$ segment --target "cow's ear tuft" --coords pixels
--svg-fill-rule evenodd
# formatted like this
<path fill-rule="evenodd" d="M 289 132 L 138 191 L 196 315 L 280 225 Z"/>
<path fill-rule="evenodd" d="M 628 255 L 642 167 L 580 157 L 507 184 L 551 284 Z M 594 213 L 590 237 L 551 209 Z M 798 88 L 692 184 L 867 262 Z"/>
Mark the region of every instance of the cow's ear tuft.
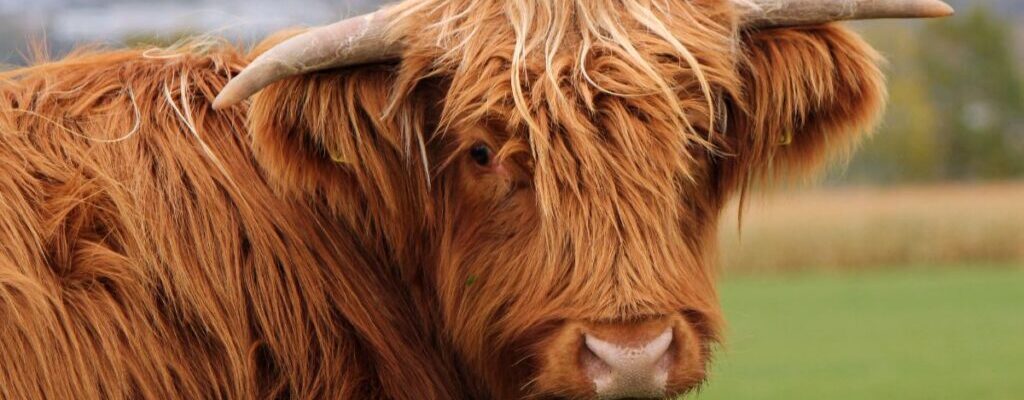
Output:
<path fill-rule="evenodd" d="M 836 23 L 814 27 L 777 29 L 751 32 L 744 39 L 747 53 L 742 65 L 744 81 L 744 97 L 733 113 L 730 123 L 741 180 L 752 178 L 807 177 L 834 159 L 843 159 L 874 127 L 884 105 L 886 96 L 883 76 L 878 66 L 882 59 L 871 47 L 852 32 Z"/>
<path fill-rule="evenodd" d="M 352 134 L 351 124 L 346 115 L 342 97 L 344 81 L 325 73 L 318 73 L 287 79 L 270 86 L 253 97 L 248 117 L 248 125 L 256 158 L 276 188 L 293 195 L 337 194 L 352 177 L 344 160 L 354 156 L 344 154 L 337 149 L 341 136 Z"/>
<path fill-rule="evenodd" d="M 387 220 L 407 218 L 422 206 L 427 190 L 424 152 L 418 147 L 427 128 L 425 102 L 412 100 L 414 94 L 401 102 L 391 99 L 395 65 L 374 65 L 341 70 L 331 70 L 293 77 L 271 85 L 253 97 L 247 118 L 255 156 L 274 187 L 289 195 L 302 196 L 329 204 L 338 211 L 349 215 L 372 214 Z"/>

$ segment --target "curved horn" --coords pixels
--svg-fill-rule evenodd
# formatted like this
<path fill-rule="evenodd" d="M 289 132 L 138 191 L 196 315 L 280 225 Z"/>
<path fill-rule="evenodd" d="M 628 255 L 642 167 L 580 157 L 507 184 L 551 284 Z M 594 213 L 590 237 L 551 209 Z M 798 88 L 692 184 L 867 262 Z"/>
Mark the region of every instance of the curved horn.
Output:
<path fill-rule="evenodd" d="M 333 24 L 312 29 L 278 44 L 258 57 L 227 84 L 213 102 L 214 109 L 223 109 L 239 103 L 272 83 L 288 77 L 325 69 L 378 62 L 398 58 L 402 50 L 401 44 L 388 39 L 389 17 L 384 9 L 376 12 L 343 20 Z"/>
<path fill-rule="evenodd" d="M 836 21 L 893 18 L 933 18 L 951 16 L 954 12 L 953 8 L 940 0 L 732 0 L 741 11 L 742 26 L 749 28 L 765 28 L 821 24 Z"/>

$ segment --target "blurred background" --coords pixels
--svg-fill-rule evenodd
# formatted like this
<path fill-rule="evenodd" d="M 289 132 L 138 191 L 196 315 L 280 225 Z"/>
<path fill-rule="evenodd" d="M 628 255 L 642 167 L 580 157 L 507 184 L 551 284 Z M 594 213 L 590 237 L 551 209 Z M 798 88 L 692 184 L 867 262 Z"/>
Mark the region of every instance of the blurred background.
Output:
<path fill-rule="evenodd" d="M 1024 399 L 1024 70 L 1024 2 L 1017 0 L 953 0 L 958 16 L 940 21 L 880 21 L 853 25 L 886 56 L 891 102 L 879 130 L 854 157 L 811 184 L 757 191 L 741 213 L 731 209 L 722 226 L 722 299 L 730 321 L 728 340 L 719 353 L 710 383 L 693 399 Z M 126 45 L 169 44 L 188 34 L 214 34 L 249 44 L 282 27 L 321 24 L 378 7 L 378 0 L 335 0 L 0 0 L 0 64 L 20 65 L 30 58 L 27 43 L 44 43 L 55 57 L 83 44 Z"/>

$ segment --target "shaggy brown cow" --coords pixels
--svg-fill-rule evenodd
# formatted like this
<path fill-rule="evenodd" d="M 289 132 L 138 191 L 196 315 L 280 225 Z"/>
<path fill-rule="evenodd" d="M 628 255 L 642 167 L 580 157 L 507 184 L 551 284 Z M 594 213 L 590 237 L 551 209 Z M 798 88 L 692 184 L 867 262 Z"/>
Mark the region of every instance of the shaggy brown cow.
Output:
<path fill-rule="evenodd" d="M 83 52 L 0 76 L 0 399 L 327 398 L 331 399 L 576 398 L 666 397 L 698 386 L 722 326 L 712 273 L 716 219 L 727 200 L 757 179 L 805 173 L 855 143 L 883 107 L 884 88 L 875 53 L 851 31 L 824 21 L 868 17 L 940 15 L 951 11 L 936 0 L 866 1 L 836 0 L 633 0 L 515 1 L 426 0 L 401 3 L 371 16 L 302 34 L 265 53 L 276 38 L 252 52 L 264 55 L 212 105 L 216 95 L 252 58 L 227 45 L 193 44 L 179 50 Z M 230 106 L 271 82 L 292 75 L 237 106 Z"/>

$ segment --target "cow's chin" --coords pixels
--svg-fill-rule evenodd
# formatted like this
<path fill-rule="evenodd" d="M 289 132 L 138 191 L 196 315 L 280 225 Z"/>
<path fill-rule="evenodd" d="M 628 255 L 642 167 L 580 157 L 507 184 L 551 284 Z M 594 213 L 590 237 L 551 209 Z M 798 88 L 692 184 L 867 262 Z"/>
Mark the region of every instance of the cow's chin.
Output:
<path fill-rule="evenodd" d="M 628 322 L 569 321 L 557 328 L 541 343 L 537 371 L 531 385 L 532 397 L 542 398 L 597 399 L 657 399 L 668 398 L 689 392 L 704 381 L 708 354 L 706 340 L 682 315 L 672 315 Z"/>

